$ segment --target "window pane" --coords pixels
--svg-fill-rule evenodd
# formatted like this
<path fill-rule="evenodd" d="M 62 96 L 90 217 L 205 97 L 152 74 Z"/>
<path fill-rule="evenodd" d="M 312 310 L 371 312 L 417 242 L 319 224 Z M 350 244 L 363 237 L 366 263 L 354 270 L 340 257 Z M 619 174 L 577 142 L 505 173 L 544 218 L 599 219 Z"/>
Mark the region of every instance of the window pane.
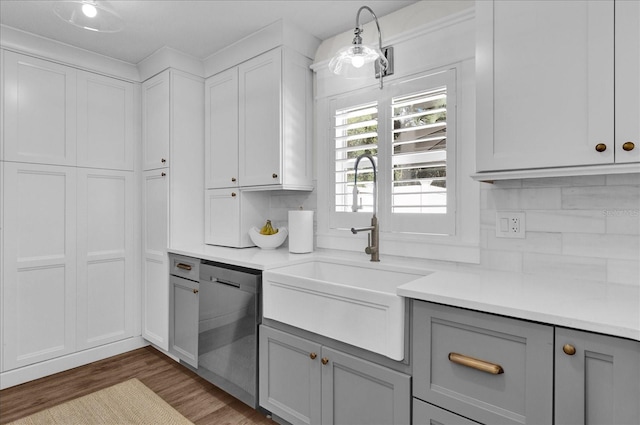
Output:
<path fill-rule="evenodd" d="M 335 122 L 335 208 L 336 212 L 351 212 L 354 199 L 353 194 L 355 173 L 354 169 L 356 158 L 365 152 L 377 157 L 378 135 L 378 117 L 377 102 L 355 107 L 336 111 Z M 373 174 L 370 162 L 366 160 L 359 163 L 358 176 L 358 193 L 357 197 L 358 211 L 373 212 Z"/>
<path fill-rule="evenodd" d="M 392 155 L 393 176 L 392 193 L 392 213 L 446 214 L 446 153 L 447 131 L 447 96 L 446 87 L 417 93 L 392 99 L 393 148 Z"/>

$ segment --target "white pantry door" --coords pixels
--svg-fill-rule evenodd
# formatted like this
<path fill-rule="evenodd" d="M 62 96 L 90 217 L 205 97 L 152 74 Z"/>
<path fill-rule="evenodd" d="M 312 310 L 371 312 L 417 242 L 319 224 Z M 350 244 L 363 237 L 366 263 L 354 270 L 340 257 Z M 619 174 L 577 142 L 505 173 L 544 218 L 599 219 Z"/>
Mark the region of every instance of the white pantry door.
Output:
<path fill-rule="evenodd" d="M 85 169 L 78 170 L 77 194 L 78 206 L 77 220 L 78 236 L 77 310 L 78 314 L 78 349 L 85 349 L 133 336 L 134 322 L 134 312 L 138 301 L 135 289 L 134 268 L 134 219 L 135 186 L 133 172 Z"/>
<path fill-rule="evenodd" d="M 4 371 L 75 352 L 76 305 L 76 169 L 69 167 L 6 162 L 4 166 L 4 204 L 11 207 L 4 210 L 4 294 L 3 298 L 4 322 Z"/>

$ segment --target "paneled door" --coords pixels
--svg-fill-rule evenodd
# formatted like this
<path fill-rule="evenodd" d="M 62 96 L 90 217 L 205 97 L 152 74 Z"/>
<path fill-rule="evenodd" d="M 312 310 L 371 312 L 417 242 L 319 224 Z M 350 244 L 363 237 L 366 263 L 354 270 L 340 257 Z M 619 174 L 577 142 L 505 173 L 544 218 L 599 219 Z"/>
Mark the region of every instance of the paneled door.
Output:
<path fill-rule="evenodd" d="M 77 193 L 78 209 L 77 218 L 78 240 L 77 308 L 78 320 L 78 349 L 84 349 L 133 336 L 134 318 L 138 297 L 135 287 L 134 270 L 134 219 L 135 186 L 133 172 L 126 172 L 106 170 L 96 170 L 81 168 L 78 171 Z"/>
<path fill-rule="evenodd" d="M 3 266 L 4 292 L 3 297 L 4 371 L 46 360 L 75 351 L 76 331 L 76 169 L 70 167 L 4 162 L 4 204 L 12 207 L 4 209 L 4 262 Z"/>
<path fill-rule="evenodd" d="M 63 165 L 76 165 L 76 70 L 69 67 L 4 50 L 4 97 L 4 160 Z"/>
<path fill-rule="evenodd" d="M 77 166 L 124 170 L 133 170 L 136 139 L 135 117 L 134 84 L 88 72 L 79 71 L 77 77 Z"/>
<path fill-rule="evenodd" d="M 169 273 L 167 251 L 168 226 L 169 178 L 165 170 L 151 170 L 143 173 L 143 209 L 142 248 L 143 252 L 142 287 L 142 336 L 149 341 L 165 350 L 169 350 Z"/>

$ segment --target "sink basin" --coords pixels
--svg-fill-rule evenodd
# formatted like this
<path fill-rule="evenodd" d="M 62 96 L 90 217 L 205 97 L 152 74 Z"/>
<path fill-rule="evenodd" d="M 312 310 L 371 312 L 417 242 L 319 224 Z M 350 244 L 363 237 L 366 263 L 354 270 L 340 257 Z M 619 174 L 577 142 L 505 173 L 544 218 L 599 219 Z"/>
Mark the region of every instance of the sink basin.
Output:
<path fill-rule="evenodd" d="M 398 360 L 404 359 L 405 315 L 405 299 L 395 294 L 397 287 L 428 274 L 395 271 L 387 267 L 370 264 L 362 266 L 334 261 L 314 260 L 309 262 L 263 271 L 263 314 L 265 318 L 272 319 L 362 348 Z"/>

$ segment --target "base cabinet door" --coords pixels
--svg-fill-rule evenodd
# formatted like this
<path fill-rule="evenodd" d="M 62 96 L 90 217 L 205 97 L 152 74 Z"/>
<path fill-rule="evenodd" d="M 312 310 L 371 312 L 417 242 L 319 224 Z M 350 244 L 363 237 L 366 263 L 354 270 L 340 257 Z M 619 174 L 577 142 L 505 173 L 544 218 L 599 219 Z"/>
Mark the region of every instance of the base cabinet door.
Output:
<path fill-rule="evenodd" d="M 410 376 L 387 368 L 323 346 L 321 359 L 322 367 L 322 423 L 335 425 L 348 424 L 410 424 L 411 395 L 410 390 Z"/>
<path fill-rule="evenodd" d="M 197 367 L 198 353 L 199 297 L 199 283 L 194 281 L 174 276 L 170 276 L 170 285 L 171 289 L 170 300 L 170 310 L 171 316 L 169 338 L 170 342 L 169 351 L 181 360 L 194 367 Z"/>
<path fill-rule="evenodd" d="M 260 406 L 292 424 L 333 424 L 337 425 L 380 424 L 410 424 L 410 380 L 409 376 L 299 337 L 261 325 L 260 334 Z"/>
<path fill-rule="evenodd" d="M 478 423 L 438 407 L 414 398 L 413 401 L 413 414 L 412 425 L 477 425 Z"/>
<path fill-rule="evenodd" d="M 260 326 L 259 357 L 259 390 L 260 406 L 292 424 L 321 424 L 321 406 L 320 393 L 321 373 L 320 364 L 321 345 L 265 326 Z"/>
<path fill-rule="evenodd" d="M 555 424 L 635 424 L 640 422 L 640 342 L 563 328 L 556 328 L 555 361 Z"/>

